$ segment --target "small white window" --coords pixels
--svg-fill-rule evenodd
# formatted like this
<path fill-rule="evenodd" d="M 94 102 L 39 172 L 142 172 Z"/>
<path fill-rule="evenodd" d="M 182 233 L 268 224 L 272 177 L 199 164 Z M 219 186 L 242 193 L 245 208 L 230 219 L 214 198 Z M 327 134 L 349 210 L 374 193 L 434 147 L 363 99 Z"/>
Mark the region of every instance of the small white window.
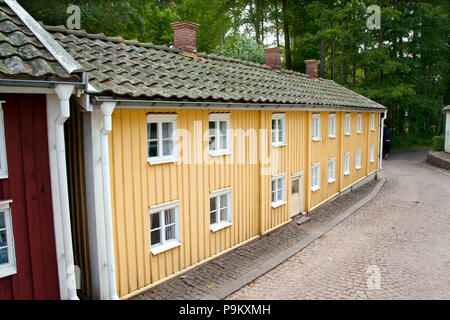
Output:
<path fill-rule="evenodd" d="M 155 255 L 173 248 L 180 246 L 181 244 L 179 240 L 179 201 L 172 202 L 156 206 L 150 208 L 150 228 L 151 248 L 151 252 Z"/>
<path fill-rule="evenodd" d="M 17 273 L 17 272 L 14 243 L 13 230 L 11 212 L 10 205 L 11 201 L 2 201 L 0 204 L 0 278 L 6 277 Z"/>
<path fill-rule="evenodd" d="M 336 158 L 332 158 L 329 160 L 328 167 L 328 183 L 334 183 L 332 182 L 336 181 L 335 176 L 335 168 Z"/>
<path fill-rule="evenodd" d="M 210 229 L 214 232 L 232 225 L 231 218 L 231 188 L 227 188 L 211 192 L 210 197 Z"/>
<path fill-rule="evenodd" d="M 230 114 L 209 114 L 209 150 L 211 156 L 217 156 L 231 153 L 230 142 Z"/>
<path fill-rule="evenodd" d="M 148 161 L 153 164 L 172 162 L 178 161 L 177 154 L 177 137 L 176 133 L 177 123 L 177 115 L 169 114 L 147 114 L 147 131 L 148 153 Z"/>
<path fill-rule="evenodd" d="M 357 133 L 360 134 L 362 133 L 362 116 L 363 115 L 359 114 L 357 116 Z"/>
<path fill-rule="evenodd" d="M 286 204 L 285 195 L 285 188 L 286 174 L 281 174 L 272 177 L 272 207 L 275 208 L 280 206 Z"/>
<path fill-rule="evenodd" d="M 344 155 L 344 174 L 345 176 L 350 174 L 350 153 L 348 153 Z"/>
<path fill-rule="evenodd" d="M 286 145 L 285 132 L 286 132 L 285 127 L 285 114 L 283 113 L 274 113 L 272 116 L 272 145 L 276 147 L 278 146 L 282 146 Z"/>
<path fill-rule="evenodd" d="M 370 120 L 371 124 L 371 131 L 375 131 L 375 114 L 371 114 L 371 122 Z"/>
<path fill-rule="evenodd" d="M 371 145 L 370 150 L 370 161 L 372 164 L 375 160 L 374 159 L 374 145 Z"/>
<path fill-rule="evenodd" d="M 311 189 L 313 192 L 319 190 L 320 188 L 320 163 L 319 163 L 312 165 L 312 184 Z"/>
<path fill-rule="evenodd" d="M 329 138 L 336 138 L 336 114 L 329 114 Z"/>
<path fill-rule="evenodd" d="M 349 113 L 345 114 L 345 119 L 344 134 L 347 135 L 351 135 L 351 115 L 352 114 Z"/>
<path fill-rule="evenodd" d="M 315 141 L 319 141 L 321 140 L 320 129 L 320 114 L 313 114 L 312 117 L 312 140 Z"/>
<path fill-rule="evenodd" d="M 4 101 L 0 101 L 0 179 L 4 179 L 8 178 L 7 158 L 6 147 L 5 137 L 4 122 L 4 116 L 2 104 L 4 103 Z"/>
<path fill-rule="evenodd" d="M 361 149 L 358 149 L 356 153 L 356 168 L 357 170 L 361 169 Z"/>

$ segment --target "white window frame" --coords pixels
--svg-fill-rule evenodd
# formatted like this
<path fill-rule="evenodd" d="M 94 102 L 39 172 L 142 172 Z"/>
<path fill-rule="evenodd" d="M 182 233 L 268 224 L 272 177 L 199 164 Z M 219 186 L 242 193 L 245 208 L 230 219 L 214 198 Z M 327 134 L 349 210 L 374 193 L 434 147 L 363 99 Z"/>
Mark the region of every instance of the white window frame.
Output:
<path fill-rule="evenodd" d="M 332 157 L 334 158 L 330 158 L 328 164 L 328 183 L 332 183 L 336 181 L 335 173 L 336 165 L 336 157 Z"/>
<path fill-rule="evenodd" d="M 334 139 L 332 138 L 336 138 L 336 114 L 334 113 L 330 114 L 329 115 L 329 138 Z"/>
<path fill-rule="evenodd" d="M 344 133 L 346 136 L 350 136 L 351 134 L 351 115 L 350 113 L 346 113 L 345 115 L 344 124 Z"/>
<path fill-rule="evenodd" d="M 314 192 L 320 189 L 320 163 L 317 163 L 313 165 L 311 171 L 311 191 Z"/>
<path fill-rule="evenodd" d="M 8 177 L 8 172 L 7 157 L 6 148 L 5 133 L 4 120 L 3 103 L 5 103 L 5 101 L 0 101 L 0 179 L 7 179 Z"/>
<path fill-rule="evenodd" d="M 158 138 L 157 139 L 158 145 L 158 149 L 161 153 L 163 149 L 162 128 L 162 123 L 172 123 L 173 129 L 172 133 L 173 147 L 171 155 L 151 157 L 148 156 L 149 150 L 149 146 L 150 138 L 147 134 L 147 152 L 148 162 L 153 165 L 156 164 L 175 162 L 179 162 L 178 153 L 178 145 L 177 122 L 178 114 L 147 114 L 147 126 L 151 123 L 157 123 Z"/>
<path fill-rule="evenodd" d="M 371 116 L 371 131 L 375 131 L 375 113 L 372 113 Z"/>
<path fill-rule="evenodd" d="M 8 277 L 17 273 L 17 269 L 15 251 L 14 239 L 14 235 L 11 210 L 10 206 L 11 200 L 5 201 L 0 201 L 0 212 L 4 212 L 5 222 L 5 228 L 0 230 L 6 230 L 7 244 L 6 248 L 8 248 L 8 264 L 0 264 L 0 278 Z M 5 248 L 4 246 L 0 248 Z"/>
<path fill-rule="evenodd" d="M 276 175 L 272 176 L 271 183 L 271 192 L 272 208 L 276 208 L 286 204 L 286 173 Z M 280 189 L 278 188 L 274 190 L 272 187 L 274 180 L 277 187 L 278 185 L 278 181 L 281 180 L 282 182 L 282 188 Z M 282 190 L 282 195 L 281 199 L 278 199 L 278 191 Z M 274 202 L 273 199 L 273 194 L 277 195 L 276 196 L 276 200 Z"/>
<path fill-rule="evenodd" d="M 231 154 L 231 150 L 230 117 L 230 113 L 211 113 L 209 116 L 208 128 L 209 136 L 208 144 L 209 142 L 209 152 L 210 156 L 218 156 L 227 155 Z M 221 148 L 220 141 L 221 143 L 220 122 L 226 122 L 226 144 L 225 148 Z M 216 143 L 216 150 L 211 150 L 210 140 L 212 136 L 211 135 L 211 131 L 209 128 L 209 123 L 215 122 L 215 131 L 214 135 Z"/>
<path fill-rule="evenodd" d="M 232 225 L 231 202 L 231 187 L 217 190 L 210 193 L 210 199 L 217 198 L 216 207 L 216 220 L 217 222 L 212 224 L 210 220 L 210 230 L 214 232 L 228 227 Z M 225 221 L 220 221 L 220 209 L 223 208 L 220 200 L 223 195 L 227 195 L 227 202 L 226 206 L 227 210 L 227 217 Z M 211 215 L 211 207 L 209 211 Z"/>
<path fill-rule="evenodd" d="M 356 170 L 360 170 L 361 168 L 361 149 L 358 149 L 356 152 Z"/>
<path fill-rule="evenodd" d="M 315 141 L 321 141 L 321 131 L 320 120 L 321 122 L 320 114 L 312 114 L 312 140 Z"/>
<path fill-rule="evenodd" d="M 372 145 L 370 147 L 370 163 L 374 163 L 375 162 L 374 155 L 375 147 L 376 146 Z"/>
<path fill-rule="evenodd" d="M 362 134 L 363 130 L 362 132 L 362 114 L 358 114 L 357 117 L 357 134 Z"/>
<path fill-rule="evenodd" d="M 350 174 L 350 153 L 346 153 L 344 156 L 344 167 L 343 165 L 344 172 L 343 172 L 345 177 L 346 176 Z"/>
<path fill-rule="evenodd" d="M 149 209 L 150 235 L 150 249 L 152 254 L 156 255 L 165 251 L 181 246 L 179 230 L 179 200 L 154 206 Z M 175 239 L 165 240 L 165 227 L 164 211 L 174 209 L 175 209 Z M 152 230 L 151 221 L 151 215 L 159 213 L 160 217 L 159 218 L 160 225 L 161 243 L 151 246 L 151 234 Z"/>
<path fill-rule="evenodd" d="M 286 146 L 286 114 L 284 113 L 274 113 L 272 114 L 271 131 L 271 136 L 272 146 L 275 147 Z M 279 120 L 281 120 L 282 121 L 283 129 L 281 132 L 283 133 L 283 138 L 281 141 L 279 138 L 279 131 L 280 133 L 279 126 Z M 276 133 L 275 135 L 276 139 L 274 142 L 273 125 L 273 121 L 276 121 Z"/>

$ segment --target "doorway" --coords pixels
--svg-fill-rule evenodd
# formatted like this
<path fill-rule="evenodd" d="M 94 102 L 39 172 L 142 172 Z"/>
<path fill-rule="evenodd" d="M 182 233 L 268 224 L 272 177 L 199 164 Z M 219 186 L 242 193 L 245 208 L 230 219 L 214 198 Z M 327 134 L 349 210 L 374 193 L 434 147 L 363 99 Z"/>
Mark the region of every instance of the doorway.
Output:
<path fill-rule="evenodd" d="M 290 216 L 292 217 L 301 213 L 302 213 L 302 201 L 303 197 L 302 193 L 303 179 L 302 173 L 298 173 L 291 176 L 291 186 L 290 207 Z"/>

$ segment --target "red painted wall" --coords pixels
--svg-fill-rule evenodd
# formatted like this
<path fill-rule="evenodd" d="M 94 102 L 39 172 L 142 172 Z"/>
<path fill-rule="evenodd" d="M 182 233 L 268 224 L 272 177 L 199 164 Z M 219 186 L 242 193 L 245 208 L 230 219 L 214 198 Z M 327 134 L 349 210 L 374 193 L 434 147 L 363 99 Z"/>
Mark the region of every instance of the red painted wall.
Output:
<path fill-rule="evenodd" d="M 0 279 L 0 299 L 59 299 L 59 290 L 54 233 L 48 149 L 46 109 L 46 99 L 44 95 L 12 94 L 0 94 L 0 99 L 7 102 L 3 104 L 8 168 L 8 179 L 0 179 L 0 200 L 12 199 L 11 207 L 17 268 L 17 274 L 12 276 Z"/>

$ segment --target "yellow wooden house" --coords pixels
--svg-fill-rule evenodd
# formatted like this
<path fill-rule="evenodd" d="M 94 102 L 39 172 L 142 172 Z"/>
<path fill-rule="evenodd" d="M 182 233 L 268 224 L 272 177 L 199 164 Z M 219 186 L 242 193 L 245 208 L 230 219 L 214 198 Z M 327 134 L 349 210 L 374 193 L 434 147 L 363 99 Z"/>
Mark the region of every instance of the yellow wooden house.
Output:
<path fill-rule="evenodd" d="M 86 210 L 88 235 L 84 241 L 89 243 L 89 270 L 94 298 L 105 299 L 128 298 L 153 286 L 235 248 L 289 222 L 295 216 L 307 213 L 336 196 L 375 177 L 379 164 L 380 144 L 380 126 L 386 113 L 385 107 L 335 83 L 317 76 L 317 60 L 307 60 L 307 75 L 281 69 L 281 50 L 276 48 L 266 49 L 266 64 L 262 65 L 196 52 L 195 36 L 198 25 L 188 22 L 174 23 L 175 42 L 172 48 L 67 30 L 62 27 L 46 27 L 47 32 L 86 70 L 87 88 L 72 100 L 77 116 L 85 162 Z"/>

